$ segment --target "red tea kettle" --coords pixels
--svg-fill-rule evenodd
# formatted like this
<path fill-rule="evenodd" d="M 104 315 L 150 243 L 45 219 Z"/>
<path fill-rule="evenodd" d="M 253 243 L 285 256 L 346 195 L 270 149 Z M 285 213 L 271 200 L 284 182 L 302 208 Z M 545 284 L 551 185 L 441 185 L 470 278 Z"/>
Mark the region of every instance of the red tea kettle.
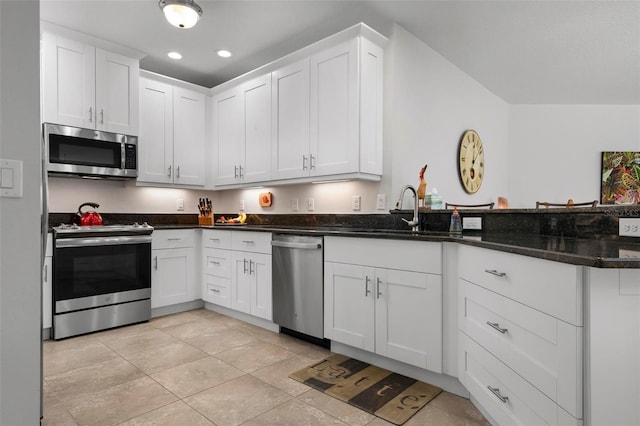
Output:
<path fill-rule="evenodd" d="M 99 226 L 103 225 L 103 221 L 101 216 L 98 212 L 94 211 L 82 212 L 82 208 L 85 206 L 89 206 L 95 209 L 99 207 L 99 204 L 91 202 L 88 202 L 80 205 L 76 214 L 77 219 L 79 226 Z"/>

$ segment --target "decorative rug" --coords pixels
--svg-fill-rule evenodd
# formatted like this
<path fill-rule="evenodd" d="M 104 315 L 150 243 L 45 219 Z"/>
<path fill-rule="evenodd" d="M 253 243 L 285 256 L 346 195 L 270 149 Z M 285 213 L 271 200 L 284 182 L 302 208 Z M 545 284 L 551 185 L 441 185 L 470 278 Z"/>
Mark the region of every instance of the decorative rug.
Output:
<path fill-rule="evenodd" d="M 369 364 L 346 356 L 336 354 L 288 376 L 315 389 L 399 426 L 404 423 L 441 392 L 440 388 Z"/>

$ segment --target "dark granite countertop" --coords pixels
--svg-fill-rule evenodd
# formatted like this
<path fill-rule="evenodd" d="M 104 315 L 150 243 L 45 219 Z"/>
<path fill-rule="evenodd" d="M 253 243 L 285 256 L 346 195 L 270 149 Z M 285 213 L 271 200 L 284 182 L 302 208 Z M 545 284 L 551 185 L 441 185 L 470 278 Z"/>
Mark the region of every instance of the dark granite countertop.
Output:
<path fill-rule="evenodd" d="M 234 230 L 313 235 L 338 236 L 387 239 L 399 239 L 419 241 L 453 242 L 565 263 L 603 268 L 640 268 L 640 242 L 610 238 L 606 239 L 582 239 L 559 236 L 549 236 L 530 234 L 465 234 L 461 237 L 453 236 L 446 232 L 440 232 L 378 229 L 339 227 L 318 227 L 298 226 L 286 227 L 274 225 L 228 225 L 224 226 L 172 225 L 158 225 L 154 229 L 187 229 L 191 228 L 225 230 Z"/>

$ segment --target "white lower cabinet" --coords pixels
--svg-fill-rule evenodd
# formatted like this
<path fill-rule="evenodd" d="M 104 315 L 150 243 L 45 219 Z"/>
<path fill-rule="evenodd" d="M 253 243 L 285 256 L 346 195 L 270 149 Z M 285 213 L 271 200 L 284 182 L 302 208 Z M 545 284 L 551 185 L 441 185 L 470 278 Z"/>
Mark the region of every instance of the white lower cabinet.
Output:
<path fill-rule="evenodd" d="M 201 288 L 197 280 L 195 256 L 195 230 L 155 230 L 152 235 L 152 288 L 151 303 L 152 309 L 196 300 L 201 298 Z"/>
<path fill-rule="evenodd" d="M 244 231 L 220 230 L 203 230 L 202 240 L 203 248 L 203 283 L 202 294 L 205 301 L 246 313 L 268 320 L 272 320 L 272 280 L 271 233 Z"/>
<path fill-rule="evenodd" d="M 581 287 L 582 271 L 581 267 L 461 245 L 458 252 L 459 278 L 459 379 L 494 419 L 501 425 L 582 424 L 583 412 L 582 391 L 583 387 L 581 299 Z M 553 286 L 544 296 L 535 292 L 536 284 L 539 291 L 543 288 Z M 558 305 L 558 298 L 564 302 L 563 309 Z"/>
<path fill-rule="evenodd" d="M 325 237 L 325 301 L 325 337 L 329 339 L 436 372 L 442 373 L 442 299 L 441 244 L 435 243 L 332 237 Z"/>

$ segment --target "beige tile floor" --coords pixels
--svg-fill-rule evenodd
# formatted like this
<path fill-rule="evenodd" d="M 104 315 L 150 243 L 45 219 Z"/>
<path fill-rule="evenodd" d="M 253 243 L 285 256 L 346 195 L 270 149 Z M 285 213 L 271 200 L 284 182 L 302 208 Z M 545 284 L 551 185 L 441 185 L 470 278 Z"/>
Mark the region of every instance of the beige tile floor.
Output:
<path fill-rule="evenodd" d="M 282 335 L 203 309 L 153 319 L 150 322 L 44 344 L 43 353 L 44 375 L 44 425 L 216 425 L 221 426 L 244 425 L 250 426 L 357 425 L 382 426 L 391 424 L 288 378 L 289 374 L 329 355 L 329 351 L 285 335 Z M 486 421 L 469 401 L 444 391 L 407 422 L 405 426 L 488 425 Z"/>

